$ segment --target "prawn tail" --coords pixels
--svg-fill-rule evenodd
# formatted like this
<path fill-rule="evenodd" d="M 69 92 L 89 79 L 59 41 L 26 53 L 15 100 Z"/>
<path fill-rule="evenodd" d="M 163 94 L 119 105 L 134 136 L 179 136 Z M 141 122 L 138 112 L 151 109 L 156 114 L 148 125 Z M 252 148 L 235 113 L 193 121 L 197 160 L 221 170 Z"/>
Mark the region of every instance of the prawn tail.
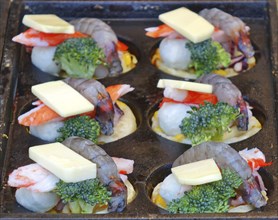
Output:
<path fill-rule="evenodd" d="M 240 31 L 240 35 L 238 39 L 238 46 L 241 52 L 248 58 L 253 57 L 255 53 L 254 49 L 247 34 L 242 31 Z"/>
<path fill-rule="evenodd" d="M 109 98 L 107 98 L 99 99 L 99 100 L 96 107 L 96 115 L 95 119 L 99 122 L 101 130 L 101 133 L 105 135 L 112 135 L 114 131 L 113 129 L 114 125 L 113 121 L 114 119 L 114 107 L 112 101 L 109 96 Z"/>
<path fill-rule="evenodd" d="M 243 185 L 242 186 L 244 190 L 243 189 L 243 193 L 242 198 L 247 202 L 250 204 L 251 204 L 257 208 L 259 208 L 266 205 L 267 203 L 267 199 L 262 193 L 258 184 L 252 175 L 251 177 L 244 181 Z"/>
<path fill-rule="evenodd" d="M 108 64 L 110 73 L 110 76 L 118 76 L 121 72 L 122 74 L 123 69 L 121 63 L 121 61 L 118 54 L 117 50 L 117 46 L 113 41 L 112 44 L 109 46 L 105 48 L 106 60 Z"/>
<path fill-rule="evenodd" d="M 114 180 L 112 177 L 112 180 L 109 185 L 109 188 L 112 193 L 111 199 L 108 204 L 108 211 L 111 212 L 122 212 L 125 207 L 126 207 L 127 203 L 127 189 L 124 183 L 116 178 Z"/>
<path fill-rule="evenodd" d="M 247 131 L 248 129 L 249 119 L 248 114 L 248 110 L 246 102 L 244 101 L 242 97 L 238 98 L 236 107 L 240 109 L 240 111 L 241 115 L 238 117 L 237 122 L 237 126 L 239 130 Z"/>

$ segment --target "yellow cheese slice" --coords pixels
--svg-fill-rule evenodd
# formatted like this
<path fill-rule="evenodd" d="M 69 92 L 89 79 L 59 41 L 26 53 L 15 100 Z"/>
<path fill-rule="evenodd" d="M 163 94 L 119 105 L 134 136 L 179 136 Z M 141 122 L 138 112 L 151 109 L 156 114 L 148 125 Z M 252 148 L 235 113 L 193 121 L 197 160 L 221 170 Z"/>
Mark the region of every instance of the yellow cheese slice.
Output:
<path fill-rule="evenodd" d="M 23 18 L 23 24 L 36 30 L 39 31 L 47 33 L 60 33 L 71 34 L 75 33 L 74 26 L 64 20 L 53 14 L 41 14 L 39 15 L 25 15 Z"/>
<path fill-rule="evenodd" d="M 177 179 L 180 184 L 193 185 L 199 185 L 216 181 L 223 179 L 220 171 L 217 165 L 213 159 L 205 159 L 207 160 L 203 160 L 183 165 L 172 168 L 171 170 L 173 174 Z"/>
<path fill-rule="evenodd" d="M 94 105 L 90 102 L 77 91 L 63 81 L 59 80 L 60 81 L 53 81 L 40 84 L 36 85 L 31 88 L 32 93 L 36 96 L 45 104 L 61 116 L 63 117 L 67 117 L 92 111 L 94 110 Z"/>
<path fill-rule="evenodd" d="M 214 26 L 202 17 L 184 7 L 179 8 L 159 15 L 159 19 L 166 24 L 185 37 L 191 41 L 195 43 L 198 43 L 203 41 L 209 39 L 214 31 Z"/>
<path fill-rule="evenodd" d="M 209 84 L 205 84 L 201 83 L 192 82 L 177 80 L 164 79 L 160 79 L 158 82 L 157 87 L 160 88 L 164 88 L 169 87 L 179 89 L 188 90 L 197 92 L 208 93 L 212 93 L 213 89 L 213 86 Z"/>
<path fill-rule="evenodd" d="M 60 143 L 50 143 L 52 144 L 47 144 L 35 146 L 29 148 L 29 157 L 43 167 L 51 172 L 59 178 L 65 182 L 76 182 L 83 181 L 89 179 L 96 178 L 97 170 L 96 164 L 88 160 L 72 150 Z"/>

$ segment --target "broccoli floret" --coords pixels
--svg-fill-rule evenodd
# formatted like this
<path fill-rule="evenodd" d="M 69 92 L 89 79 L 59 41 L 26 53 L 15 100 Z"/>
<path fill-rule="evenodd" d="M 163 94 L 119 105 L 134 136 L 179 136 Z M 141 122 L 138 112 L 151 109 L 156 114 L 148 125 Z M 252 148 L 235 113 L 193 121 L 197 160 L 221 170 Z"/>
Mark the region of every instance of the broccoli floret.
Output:
<path fill-rule="evenodd" d="M 76 210 L 73 212 L 79 212 L 79 209 L 83 210 L 89 210 L 88 206 L 94 206 L 97 204 L 103 205 L 108 203 L 108 202 L 111 198 L 111 192 L 106 189 L 100 182 L 97 178 L 95 179 L 91 179 L 74 183 L 68 183 L 64 182 L 61 180 L 56 184 L 56 188 L 54 190 L 64 203 L 69 203 L 69 205 L 73 207 L 72 210 Z"/>
<path fill-rule="evenodd" d="M 103 51 L 96 43 L 92 38 L 71 38 L 58 45 L 54 55 L 54 60 L 61 64 L 61 68 L 66 71 L 67 74 L 71 77 L 92 78 L 94 73 L 97 66 L 101 64 L 105 66 L 107 65 L 105 61 L 105 55 Z"/>
<path fill-rule="evenodd" d="M 229 207 L 229 199 L 235 196 L 236 194 L 235 190 L 243 183 L 242 179 L 238 175 L 237 173 L 228 169 L 222 169 L 222 180 L 206 184 L 195 186 L 194 185 L 190 191 L 185 193 L 182 198 L 171 201 L 168 205 L 168 211 L 172 213 L 220 213 L 227 212 Z"/>
<path fill-rule="evenodd" d="M 205 102 L 205 104 L 198 107 L 192 107 L 192 111 L 188 112 L 190 116 L 183 119 L 181 125 L 180 124 L 181 131 L 185 136 L 191 140 L 193 146 L 210 140 L 216 141 L 220 141 L 222 139 L 224 132 L 229 131 L 229 126 L 236 118 L 240 116 L 239 109 L 233 107 L 226 103 L 219 102 L 215 105 L 209 102 Z"/>
<path fill-rule="evenodd" d="M 192 61 L 190 65 L 190 66 L 195 68 L 195 72 L 198 77 L 204 74 L 207 74 L 214 70 L 215 70 L 221 67 L 227 67 L 230 63 L 231 61 L 230 54 L 226 52 L 224 48 L 217 42 L 210 39 L 197 43 L 190 42 L 186 44 L 186 47 L 190 50 L 191 54 L 191 59 Z"/>
<path fill-rule="evenodd" d="M 85 138 L 97 143 L 97 139 L 100 134 L 100 126 L 98 122 L 94 119 L 93 119 L 88 116 L 76 116 L 78 117 L 71 118 L 67 120 L 64 122 L 64 126 L 58 129 L 58 131 L 60 135 L 56 140 L 56 141 L 61 142 L 65 140 L 67 138 L 72 136 L 76 136 Z"/>

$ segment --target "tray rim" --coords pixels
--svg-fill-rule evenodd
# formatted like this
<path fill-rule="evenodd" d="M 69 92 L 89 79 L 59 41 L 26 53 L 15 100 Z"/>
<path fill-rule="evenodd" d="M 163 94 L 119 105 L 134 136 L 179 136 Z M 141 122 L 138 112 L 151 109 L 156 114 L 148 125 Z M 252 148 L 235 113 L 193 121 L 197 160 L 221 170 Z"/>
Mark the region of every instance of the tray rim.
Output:
<path fill-rule="evenodd" d="M 274 43 L 277 42 L 278 34 L 278 28 L 277 13 L 274 13 L 277 11 L 275 1 L 269 0 L 270 1 L 262 0 L 235 0 L 233 1 L 229 1 L 229 3 L 248 2 L 252 3 L 263 2 L 267 2 L 269 5 L 268 9 L 269 11 L 268 15 L 270 16 L 271 40 L 271 49 L 272 47 L 271 55 L 271 59 L 273 70 L 272 74 L 273 74 L 275 80 L 274 84 L 274 88 L 276 93 L 275 106 L 275 111 L 277 115 L 278 107 L 277 101 L 278 93 L 277 89 L 278 87 L 278 83 L 277 79 L 278 75 L 278 45 Z M 8 219 L 13 218 L 17 218 L 28 219 L 35 214 L 30 213 L 30 217 L 27 213 L 26 217 L 22 216 L 26 214 L 14 214 L 0 213 L 0 218 Z M 28 2 L 32 3 L 37 2 L 46 2 L 44 3 L 53 2 L 74 2 L 72 1 L 68 1 L 46 0 L 15 0 L 14 3 L 21 3 Z M 155 214 L 151 214 L 139 218 L 146 219 L 158 217 L 161 218 L 170 219 L 174 216 L 169 214 L 163 215 Z M 121 214 L 117 214 L 112 216 L 109 214 L 107 215 L 101 215 L 100 218 L 103 219 L 117 219 L 120 217 L 126 218 L 126 216 Z M 180 1 L 150 1 L 132 1 L 139 3 L 143 2 L 154 3 L 163 3 L 167 2 L 172 3 Z M 266 217 L 269 219 L 277 219 L 277 214 L 274 210 L 273 212 L 267 212 L 272 214 Z M 50 215 L 46 217 L 52 218 L 63 217 L 61 218 L 66 219 L 64 215 L 57 214 L 53 214 L 53 217 L 50 213 Z M 224 1 L 216 0 L 212 1 L 206 0 L 202 0 L 197 3 L 205 3 L 222 2 Z M 1 144 L 5 143 L 6 139 L 1 135 L 0 139 L 0 150 L 1 148 Z M 121 3 L 126 2 L 126 0 L 111 0 L 110 2 Z M 256 217 L 254 213 L 250 214 L 248 212 L 248 219 L 251 218 Z M 8 89 L 8 92 L 10 97 L 14 96 L 13 91 Z M 206 218 L 209 216 L 200 214 L 199 213 L 198 218 Z M 76 215 L 74 217 L 83 219 L 84 215 Z M 82 0 L 77 3 L 89 2 L 93 2 L 89 0 Z M 129 214 L 128 218 L 137 218 L 135 213 L 133 217 Z M 6 44 L 5 42 L 3 45 L 3 56 L 5 52 L 4 51 Z M 16 82 L 10 84 L 12 89 L 15 84 L 16 86 Z M 216 218 L 223 217 L 223 215 L 218 216 L 210 216 Z M 186 2 L 197 2 L 193 0 L 190 0 Z M 1 63 L 1 72 L 3 68 L 3 63 Z M 1 102 L 0 114 L 3 106 Z M 5 106 L 11 105 L 11 103 L 6 103 Z M 8 126 L 6 124 L 5 128 L 8 130 Z M 5 115 L 7 115 L 7 111 L 4 111 Z M 3 131 L 0 127 L 0 135 L 2 131 Z M 230 215 L 225 217 L 234 217 L 229 214 Z M 1 126 L 2 121 L 0 119 L 0 124 Z M 92 1 L 95 2 L 102 2 L 100 1 Z M 240 217 L 237 215 L 233 216 L 236 217 Z M 6 43 L 8 39 L 5 38 Z M 8 23 L 7 19 L 6 26 Z M 195 218 L 197 216 L 192 216 Z M 258 218 L 262 218 L 261 216 Z M 68 218 L 69 219 L 73 218 Z"/>

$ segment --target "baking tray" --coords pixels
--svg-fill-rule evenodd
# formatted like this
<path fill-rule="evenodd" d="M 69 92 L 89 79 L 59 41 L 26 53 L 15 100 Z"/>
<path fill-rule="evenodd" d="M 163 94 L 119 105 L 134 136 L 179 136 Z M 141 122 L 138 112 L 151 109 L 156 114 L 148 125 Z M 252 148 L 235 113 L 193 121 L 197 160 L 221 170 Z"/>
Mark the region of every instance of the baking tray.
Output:
<path fill-rule="evenodd" d="M 1 170 L 0 217 L 5 219 L 14 218 L 26 219 L 30 218 L 93 219 L 151 219 L 155 218 L 164 219 L 217 218 L 242 218 L 246 219 L 257 218 L 277 219 L 278 202 L 277 185 L 277 153 L 278 149 L 277 140 L 278 135 L 277 128 L 277 51 L 277 18 L 275 1 L 271 0 L 267 1 L 260 0 L 246 1 L 122 1 L 24 1 L 14 0 L 10 6 L 6 32 L 3 58 L 1 66 L 0 82 L 1 82 L 0 135 L 0 164 Z M 31 86 L 39 83 L 59 79 L 40 71 L 31 64 L 29 55 L 21 45 L 11 42 L 11 38 L 26 28 L 21 23 L 23 14 L 34 14 L 51 13 L 56 14 L 68 20 L 80 17 L 96 17 L 102 19 L 110 24 L 120 39 L 129 45 L 130 49 L 137 57 L 139 61 L 135 69 L 126 74 L 117 77 L 100 80 L 105 85 L 120 83 L 127 83 L 135 87 L 135 91 L 125 95 L 123 100 L 131 107 L 137 119 L 138 129 L 132 134 L 120 140 L 101 146 L 109 155 L 128 158 L 135 160 L 134 172 L 131 176 L 131 181 L 137 193 L 136 199 L 121 213 L 113 213 L 101 215 L 91 215 L 41 214 L 29 212 L 17 204 L 14 197 L 14 190 L 6 185 L 7 177 L 12 170 L 22 165 L 32 163 L 27 154 L 28 147 L 37 144 L 46 143 L 26 133 L 25 129 L 17 124 L 17 116 L 28 107 L 35 98 L 30 91 Z M 150 56 L 153 50 L 157 47 L 159 40 L 145 37 L 144 28 L 160 24 L 157 18 L 159 14 L 183 6 L 197 12 L 204 8 L 218 7 L 233 15 L 241 17 L 251 28 L 251 38 L 256 48 L 257 65 L 252 69 L 231 79 L 239 88 L 247 99 L 251 101 L 255 108 L 255 114 L 263 124 L 263 129 L 256 135 L 244 141 L 230 145 L 237 150 L 241 150 L 247 147 L 260 147 L 265 154 L 268 161 L 272 161 L 273 165 L 266 168 L 263 172 L 269 191 L 269 201 L 266 207 L 243 214 L 206 214 L 172 215 L 154 205 L 149 198 L 152 189 L 169 171 L 172 162 L 190 146 L 169 141 L 155 134 L 150 127 L 150 118 L 155 109 L 158 102 L 156 96 L 162 92 L 155 87 L 159 78 L 177 79 L 158 70 L 150 62 Z"/>

